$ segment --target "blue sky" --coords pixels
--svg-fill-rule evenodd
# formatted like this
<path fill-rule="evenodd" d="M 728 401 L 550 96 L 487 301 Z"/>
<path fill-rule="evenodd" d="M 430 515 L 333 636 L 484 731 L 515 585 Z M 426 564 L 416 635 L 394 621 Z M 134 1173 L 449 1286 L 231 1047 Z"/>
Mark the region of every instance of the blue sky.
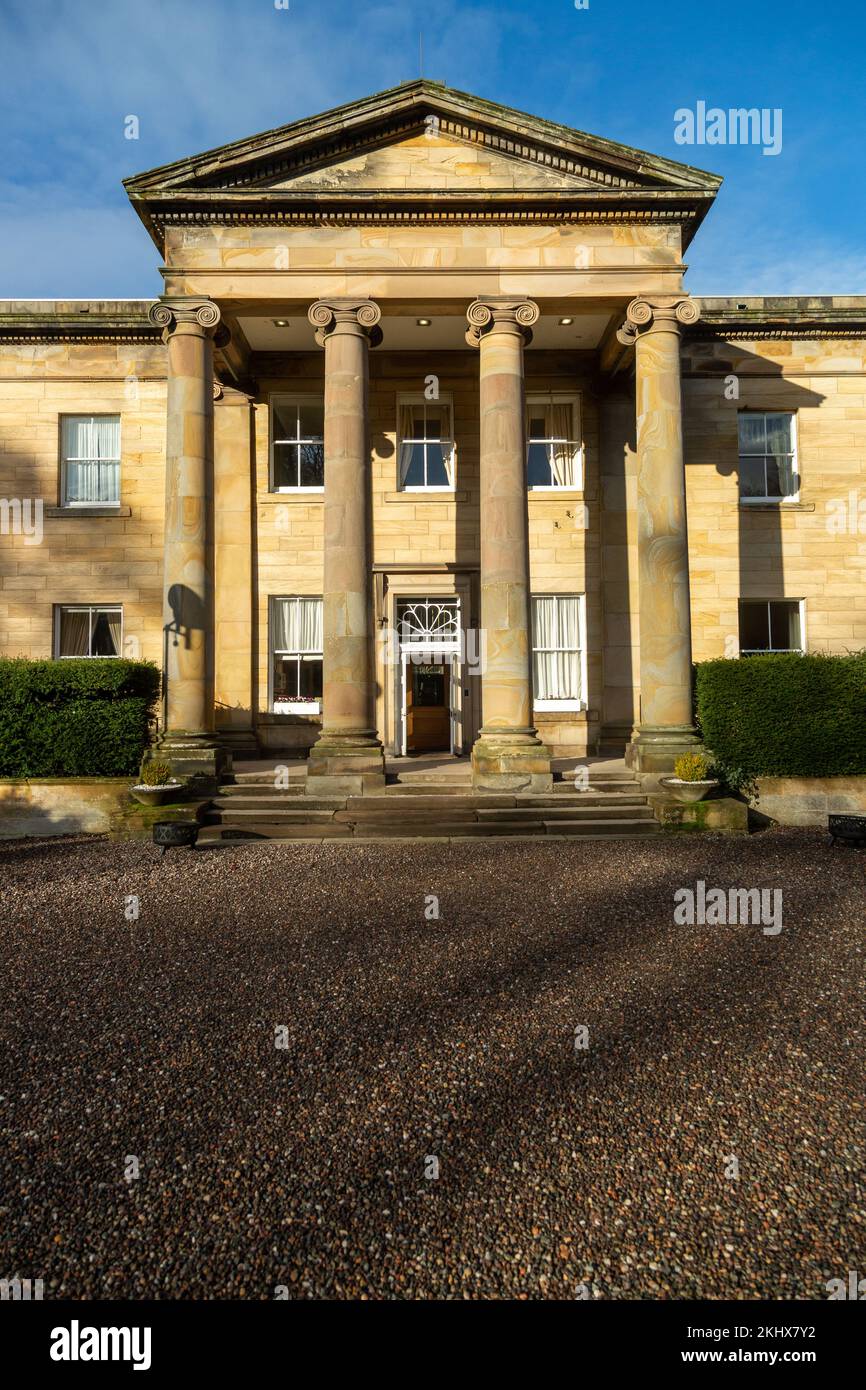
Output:
<path fill-rule="evenodd" d="M 146 297 L 160 293 L 159 256 L 127 202 L 120 180 L 130 174 L 303 117 L 418 76 L 418 30 L 424 30 L 424 75 L 556 121 L 711 170 L 726 177 L 715 207 L 689 250 L 687 286 L 695 294 L 866 293 L 866 193 L 861 168 L 866 90 L 862 69 L 866 30 L 862 0 L 758 0 L 703 4 L 598 0 L 577 11 L 573 0 L 289 0 L 288 11 L 259 0 L 1 0 L 0 27 L 3 78 L 0 89 L 0 297 Z M 782 108 L 784 144 L 778 157 L 766 157 L 757 146 L 682 147 L 674 142 L 675 111 L 703 100 L 710 106 Z M 140 139 L 124 139 L 126 116 L 138 116 Z"/>

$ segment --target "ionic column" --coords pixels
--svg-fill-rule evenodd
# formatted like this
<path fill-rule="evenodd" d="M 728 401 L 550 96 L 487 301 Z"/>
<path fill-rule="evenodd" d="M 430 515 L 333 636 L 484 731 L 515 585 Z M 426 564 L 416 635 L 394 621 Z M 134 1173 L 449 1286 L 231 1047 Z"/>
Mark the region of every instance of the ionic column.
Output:
<path fill-rule="evenodd" d="M 468 310 L 467 342 L 480 348 L 480 556 L 481 627 L 486 636 L 486 662 L 481 674 L 482 726 L 472 752 L 472 785 L 482 790 L 546 790 L 552 783 L 549 750 L 540 741 L 532 724 L 531 634 L 523 351 L 540 311 L 532 301 L 492 298 L 475 301 Z"/>
<path fill-rule="evenodd" d="M 700 313 L 694 300 L 675 295 L 632 300 L 618 338 L 625 344 L 634 344 L 636 381 L 636 441 L 638 468 L 638 555 L 640 646 L 640 721 L 632 737 L 628 760 L 637 770 L 649 773 L 671 771 L 676 758 L 699 741 L 692 720 L 691 635 L 686 506 L 681 403 L 680 326 L 696 322 Z"/>
<path fill-rule="evenodd" d="M 201 297 L 163 300 L 150 308 L 150 320 L 162 328 L 167 350 L 167 419 L 165 464 L 163 726 L 158 755 L 181 777 L 213 781 L 227 761 L 216 746 L 213 731 L 213 648 L 212 575 L 209 548 L 212 543 L 213 458 L 213 339 L 221 320 L 218 306 Z"/>
<path fill-rule="evenodd" d="M 317 300 L 307 314 L 325 354 L 324 439 L 323 728 L 309 758 L 306 788 L 309 795 L 358 794 L 384 786 L 384 753 L 376 731 L 369 516 L 371 507 L 368 402 L 369 347 L 381 339 L 379 307 L 369 300 Z"/>

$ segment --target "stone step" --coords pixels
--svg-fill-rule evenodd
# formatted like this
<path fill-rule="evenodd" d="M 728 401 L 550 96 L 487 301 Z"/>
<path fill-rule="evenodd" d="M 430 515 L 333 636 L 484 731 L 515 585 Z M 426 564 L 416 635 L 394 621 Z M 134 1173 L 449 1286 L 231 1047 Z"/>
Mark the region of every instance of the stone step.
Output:
<path fill-rule="evenodd" d="M 232 822 L 204 825 L 199 835 L 199 844 L 229 841 L 289 839 L 307 840 L 338 839 L 352 839 L 352 828 L 344 824 L 337 824 L 332 821 L 320 823 L 298 822 L 263 822 L 256 821 L 241 823 Z"/>
<path fill-rule="evenodd" d="M 223 782 L 220 787 L 220 795 L 232 798 L 254 796 L 269 795 L 292 799 L 296 799 L 304 794 L 304 783 L 298 782 L 287 787 L 275 786 L 271 779 L 269 782 L 232 784 Z"/>
<path fill-rule="evenodd" d="M 233 807 L 219 808 L 205 812 L 202 823 L 208 825 L 233 823 L 238 825 L 260 823 L 309 824 L 324 824 L 332 822 L 335 814 L 334 808 L 318 810 L 309 808 L 295 809 L 276 809 L 267 807 L 250 809 Z"/>
<path fill-rule="evenodd" d="M 254 790 L 247 790 L 243 796 L 226 797 L 222 788 L 220 793 L 212 799 L 212 806 L 226 813 L 232 813 L 236 811 L 267 810 L 277 815 L 287 812 L 302 812 L 306 810 L 329 811 L 340 809 L 345 805 L 346 798 L 326 798 L 299 796 L 282 796 L 264 791 L 258 795 Z"/>
<path fill-rule="evenodd" d="M 589 838 L 621 838 L 635 836 L 653 835 L 661 832 L 661 826 L 651 815 L 648 819 L 627 818 L 583 819 L 577 820 L 564 818 L 545 822 L 545 828 L 549 834 L 573 836 L 585 836 Z"/>
<path fill-rule="evenodd" d="M 354 824 L 332 821 L 318 823 L 281 821 L 271 822 L 218 823 L 203 826 L 198 839 L 200 844 L 304 840 L 313 841 L 336 840 L 351 843 L 405 839 L 443 840 L 473 838 L 554 838 L 615 839 L 641 837 L 662 832 L 656 821 L 630 819 L 527 821 L 484 821 L 426 820 L 416 824 L 401 819 L 397 821 L 373 821 Z"/>
<path fill-rule="evenodd" d="M 477 815 L 480 819 L 489 820 L 511 819 L 565 822 L 569 821 L 622 820 L 655 820 L 653 813 L 649 805 L 624 807 L 620 805 L 614 806 L 598 805 L 594 806 L 540 807 L 522 806 L 510 809 L 479 809 Z"/>
<path fill-rule="evenodd" d="M 289 772 L 282 774 L 282 778 L 290 783 L 302 786 L 306 778 L 306 762 L 290 763 L 280 763 L 276 759 L 273 765 L 260 771 L 250 772 L 236 772 L 223 784 L 229 786 L 274 785 L 276 775 L 274 770 L 276 766 L 287 767 Z"/>
<path fill-rule="evenodd" d="M 568 794 L 517 794 L 514 799 L 517 806 L 546 807 L 564 809 L 572 807 L 622 807 L 643 806 L 647 804 L 647 797 L 639 791 L 629 792 L 613 792 L 609 793 L 590 791 L 588 792 L 572 792 Z"/>

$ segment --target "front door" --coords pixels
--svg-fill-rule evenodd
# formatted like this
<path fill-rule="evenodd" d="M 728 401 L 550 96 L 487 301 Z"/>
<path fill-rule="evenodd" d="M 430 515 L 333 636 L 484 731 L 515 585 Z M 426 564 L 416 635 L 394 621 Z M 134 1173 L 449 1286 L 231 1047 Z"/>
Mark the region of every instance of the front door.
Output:
<path fill-rule="evenodd" d="M 450 706 L 451 662 L 449 657 L 445 656 L 441 659 L 421 664 L 410 662 L 406 664 L 406 744 L 408 752 L 449 751 L 451 746 L 451 713 Z"/>

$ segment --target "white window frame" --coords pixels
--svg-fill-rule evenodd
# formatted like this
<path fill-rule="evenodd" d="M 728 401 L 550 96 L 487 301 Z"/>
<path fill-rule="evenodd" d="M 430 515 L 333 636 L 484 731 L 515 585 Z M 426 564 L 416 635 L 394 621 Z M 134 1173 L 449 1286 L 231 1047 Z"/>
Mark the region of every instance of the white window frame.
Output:
<path fill-rule="evenodd" d="M 532 611 L 532 600 L 538 598 L 577 599 L 578 607 L 578 652 L 581 697 L 576 700 L 541 700 L 534 697 L 534 662 L 533 666 L 533 710 L 541 712 L 572 712 L 587 710 L 587 670 L 585 594 L 543 592 L 532 592 L 530 599 L 530 622 Z M 571 650 L 564 648 L 536 648 L 534 628 L 531 632 L 530 660 L 537 650 L 552 651 Z"/>
<path fill-rule="evenodd" d="M 801 641 L 801 646 L 797 648 L 742 648 L 739 644 L 739 630 L 738 634 L 738 650 L 740 656 L 768 654 L 806 654 L 808 649 L 807 645 L 806 626 L 805 600 L 781 597 L 767 600 L 756 598 L 741 598 L 738 604 L 738 627 L 740 619 L 741 608 L 744 603 L 756 604 L 763 603 L 767 604 L 768 639 L 772 634 L 771 614 L 770 610 L 773 603 L 797 604 L 799 609 L 799 617 Z"/>
<path fill-rule="evenodd" d="M 314 594 L 294 594 L 282 595 L 269 595 L 268 632 L 268 708 L 271 713 L 301 714 L 314 716 L 322 714 L 322 700 L 312 703 L 297 701 L 276 701 L 274 691 L 274 675 L 275 657 L 280 656 L 295 657 L 299 659 L 304 656 L 323 656 L 323 652 L 290 651 L 282 649 L 277 650 L 275 646 L 275 621 L 276 605 L 283 602 L 315 599 L 323 605 L 323 596 Z"/>
<path fill-rule="evenodd" d="M 800 478 L 798 432 L 798 416 L 796 411 L 781 411 L 741 410 L 738 414 L 738 484 L 739 502 L 745 505 L 763 505 L 777 503 L 796 502 L 800 501 Z M 798 484 L 796 491 L 790 494 L 776 495 L 744 496 L 741 484 L 740 463 L 744 459 L 766 458 L 766 453 L 758 454 L 741 454 L 739 443 L 739 420 L 742 416 L 759 417 L 766 419 L 772 417 L 783 417 L 791 419 L 791 431 L 792 451 L 791 460 L 793 472 Z M 766 487 L 766 463 L 765 465 L 765 489 Z"/>
<path fill-rule="evenodd" d="M 565 494 L 584 491 L 584 446 L 582 436 L 582 402 L 581 393 L 550 392 L 546 393 L 532 392 L 526 396 L 526 450 L 527 490 L 531 493 L 552 493 Z M 531 443 L 545 443 L 560 442 L 559 440 L 530 438 L 529 430 L 532 407 L 551 405 L 571 405 L 574 435 L 572 440 L 560 441 L 576 444 L 574 461 L 575 481 L 572 486 L 562 486 L 554 482 L 546 485 L 529 485 L 528 478 L 529 452 Z"/>
<path fill-rule="evenodd" d="M 98 508 L 117 508 L 121 507 L 122 487 L 122 416 L 120 412 L 89 412 L 63 411 L 59 416 L 60 489 L 61 507 L 66 510 L 92 510 Z M 99 420 L 117 420 L 120 439 L 118 456 L 116 461 L 118 473 L 118 497 L 112 501 L 73 501 L 68 498 L 67 463 L 90 462 L 94 460 L 75 458 L 67 458 L 63 446 L 64 423 L 66 419 Z M 103 462 L 114 462 L 114 460 L 99 460 Z"/>
<path fill-rule="evenodd" d="M 324 486 L 305 486 L 299 485 L 277 486 L 275 482 L 275 445 L 281 443 L 291 444 L 312 443 L 314 439 L 304 440 L 299 434 L 293 439 L 275 439 L 275 413 L 274 406 L 281 403 L 296 407 L 307 405 L 323 406 L 323 394 L 309 393 L 296 393 L 280 391 L 269 394 L 268 400 L 269 428 L 269 492 L 277 494 L 324 494 Z"/>
<path fill-rule="evenodd" d="M 123 656 L 124 644 L 124 614 L 123 605 L 111 602 L 54 604 L 53 642 L 54 660 L 96 659 L 101 660 L 119 659 Z M 120 613 L 121 623 L 119 650 L 112 656 L 94 656 L 90 650 L 84 655 L 64 654 L 60 653 L 61 615 L 66 612 L 86 612 L 91 615 L 88 634 L 88 647 L 92 644 L 93 613 L 105 612 Z"/>
<path fill-rule="evenodd" d="M 402 408 L 409 406 L 421 406 L 427 408 L 447 407 L 453 437 L 454 431 L 454 413 L 451 393 L 440 393 L 437 400 L 430 400 L 422 393 L 405 393 L 398 395 L 397 404 L 396 458 L 397 462 L 397 490 L 404 493 L 440 493 L 453 494 L 456 489 L 456 446 L 454 438 L 403 439 L 400 429 L 400 413 Z M 427 444 L 450 444 L 450 463 L 453 482 L 449 484 L 400 485 L 400 456 L 403 443 L 420 444 L 424 446 L 424 457 L 425 477 L 427 472 Z"/>

